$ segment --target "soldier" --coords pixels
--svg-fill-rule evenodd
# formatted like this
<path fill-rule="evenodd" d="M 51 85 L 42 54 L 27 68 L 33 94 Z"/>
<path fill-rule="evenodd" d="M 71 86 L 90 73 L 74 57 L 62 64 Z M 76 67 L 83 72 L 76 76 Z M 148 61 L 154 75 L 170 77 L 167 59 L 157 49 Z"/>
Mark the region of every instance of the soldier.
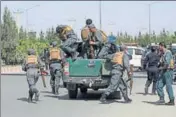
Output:
<path fill-rule="evenodd" d="M 144 68 L 145 70 L 147 65 L 148 66 L 147 68 L 147 72 L 148 78 L 145 85 L 145 95 L 149 94 L 148 93 L 148 89 L 152 82 L 153 82 L 152 93 L 153 94 L 155 95 L 156 93 L 156 84 L 158 77 L 158 70 L 159 56 L 156 51 L 156 47 L 154 46 L 151 47 L 151 52 L 146 55 L 144 62 Z"/>
<path fill-rule="evenodd" d="M 97 58 L 97 56 L 99 52 L 104 44 L 103 42 L 104 40 L 103 41 L 103 36 L 101 31 L 96 29 L 97 28 L 93 25 L 95 24 L 92 24 L 88 25 L 88 27 L 90 32 L 88 42 L 88 54 L 89 52 L 88 58 Z"/>
<path fill-rule="evenodd" d="M 159 46 L 160 52 L 161 50 L 163 54 L 162 55 L 160 60 L 159 71 L 160 69 L 159 80 L 157 83 L 157 92 L 159 96 L 160 99 L 155 103 L 160 104 L 166 103 L 165 102 L 164 97 L 164 93 L 163 89 L 166 84 L 166 90 L 169 96 L 170 101 L 165 105 L 175 105 L 174 99 L 175 99 L 172 86 L 173 71 L 174 65 L 173 61 L 173 57 L 172 53 L 168 50 L 167 51 L 166 46 L 162 41 L 160 44 L 159 42 Z"/>
<path fill-rule="evenodd" d="M 78 37 L 77 36 L 71 27 L 70 27 L 66 25 L 60 25 L 56 27 L 56 32 L 61 40 L 62 40 L 62 44 L 61 48 L 67 55 L 69 57 L 71 56 L 74 61 L 76 59 L 78 55 L 77 50 L 79 45 L 78 41 Z"/>
<path fill-rule="evenodd" d="M 35 93 L 35 100 L 38 101 L 39 99 L 39 91 L 36 87 L 36 84 L 38 80 L 39 76 L 39 68 L 43 70 L 44 65 L 41 61 L 39 57 L 38 58 L 34 50 L 33 49 L 29 49 L 28 51 L 28 55 L 22 66 L 23 71 L 24 71 L 28 72 L 26 73 L 27 77 L 27 81 L 29 86 L 29 94 L 28 101 L 29 103 L 32 102 L 33 96 Z"/>
<path fill-rule="evenodd" d="M 127 88 L 126 84 L 122 78 L 122 76 L 124 69 L 127 69 L 127 72 L 129 76 L 131 75 L 129 63 L 129 59 L 128 55 L 124 52 L 125 47 L 123 44 L 120 48 L 120 52 L 116 52 L 115 54 L 106 54 L 106 52 L 103 56 L 103 58 L 108 59 L 106 60 L 111 60 L 112 64 L 112 68 L 111 75 L 112 75 L 110 84 L 106 91 L 102 95 L 100 99 L 101 102 L 106 102 L 106 100 L 107 96 L 108 96 L 112 93 L 118 89 L 116 88 L 120 88 L 121 91 L 125 101 L 127 103 L 131 102 L 132 100 L 128 97 Z"/>
<path fill-rule="evenodd" d="M 50 72 L 51 76 L 50 83 L 52 89 L 52 93 L 56 95 L 58 95 L 59 91 L 58 93 L 60 82 L 60 80 L 62 76 L 62 71 L 63 65 L 65 62 L 64 52 L 61 49 L 57 48 L 57 43 L 56 41 L 52 42 L 51 46 L 52 44 L 52 47 L 50 49 L 48 55 L 47 53 L 49 60 L 49 64 Z"/>

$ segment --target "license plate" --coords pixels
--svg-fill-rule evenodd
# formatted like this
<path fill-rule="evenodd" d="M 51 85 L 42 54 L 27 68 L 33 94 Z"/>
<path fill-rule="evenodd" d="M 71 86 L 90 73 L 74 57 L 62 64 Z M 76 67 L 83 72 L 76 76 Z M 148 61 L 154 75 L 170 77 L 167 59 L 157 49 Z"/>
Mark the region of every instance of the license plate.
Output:
<path fill-rule="evenodd" d="M 95 79 L 94 84 L 101 84 L 102 80 L 96 80 Z"/>

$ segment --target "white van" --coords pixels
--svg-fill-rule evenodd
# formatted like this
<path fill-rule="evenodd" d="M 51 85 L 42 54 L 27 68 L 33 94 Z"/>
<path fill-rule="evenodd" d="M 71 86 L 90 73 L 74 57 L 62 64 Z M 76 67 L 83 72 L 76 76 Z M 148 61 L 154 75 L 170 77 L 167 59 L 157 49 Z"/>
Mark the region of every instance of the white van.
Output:
<path fill-rule="evenodd" d="M 145 50 L 143 48 L 134 46 L 127 46 L 129 54 L 132 55 L 132 60 L 130 60 L 130 64 L 133 64 L 134 68 L 139 68 L 140 70 L 142 66 L 141 63 L 141 59 L 143 54 Z"/>

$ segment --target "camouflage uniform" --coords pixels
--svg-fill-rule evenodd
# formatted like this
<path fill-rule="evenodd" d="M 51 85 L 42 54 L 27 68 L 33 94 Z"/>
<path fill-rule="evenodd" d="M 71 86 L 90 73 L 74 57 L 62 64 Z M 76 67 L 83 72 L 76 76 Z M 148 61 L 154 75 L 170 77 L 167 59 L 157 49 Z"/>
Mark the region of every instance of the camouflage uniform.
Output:
<path fill-rule="evenodd" d="M 50 73 L 51 75 L 50 83 L 52 90 L 53 94 L 59 95 L 58 94 L 58 93 L 60 82 L 61 76 L 62 78 L 63 64 L 64 64 L 66 60 L 65 59 L 64 52 L 60 49 L 57 48 L 56 45 L 57 47 L 57 42 L 53 42 L 52 45 L 54 47 L 50 48 L 50 52 L 52 49 L 53 48 L 55 48 L 61 51 L 59 52 L 60 56 L 60 59 L 50 59 L 49 62 Z M 49 52 L 47 55 L 48 55 L 48 58 L 51 56 Z"/>
<path fill-rule="evenodd" d="M 88 35 L 88 40 L 85 42 L 84 47 L 83 46 L 85 53 L 84 51 L 85 55 L 84 53 L 84 58 L 91 58 L 90 52 L 91 53 L 90 45 L 94 46 L 93 47 L 94 51 L 94 58 L 97 58 L 98 54 L 99 53 L 101 49 L 104 44 L 103 45 L 103 40 L 102 35 L 100 30 L 97 30 L 94 32 L 90 30 L 89 37 Z M 88 28 L 91 29 L 95 29 L 97 28 L 93 25 L 95 24 L 92 24 L 88 25 Z M 93 42 L 92 44 L 90 43 L 90 39 L 92 43 Z"/>
<path fill-rule="evenodd" d="M 66 25 L 59 25 L 56 29 L 56 33 L 60 34 L 59 35 L 59 37 L 62 41 L 61 49 L 66 53 L 69 58 L 71 56 L 73 59 L 74 61 L 77 57 L 77 51 L 79 43 L 78 42 L 78 38 L 74 31 L 72 29 L 68 31 L 67 31 L 63 34 L 62 34 L 64 29 L 68 26 Z"/>
<path fill-rule="evenodd" d="M 37 60 L 36 63 L 30 62 L 27 61 L 29 60 L 25 60 L 22 66 L 23 71 L 26 71 L 27 80 L 29 87 L 29 94 L 28 101 L 31 102 L 32 102 L 33 95 L 35 94 L 35 100 L 38 101 L 39 97 L 39 91 L 36 87 L 36 84 L 38 80 L 40 71 L 39 70 L 40 66 L 42 70 L 44 66 L 44 65 L 41 61 L 39 57 L 37 58 L 36 56 Z M 35 51 L 33 49 L 29 49 L 28 52 L 28 56 L 32 56 L 33 54 L 35 57 Z"/>
<path fill-rule="evenodd" d="M 167 103 L 165 104 L 168 105 L 175 105 L 174 99 L 175 99 L 173 90 L 172 85 L 173 80 L 172 82 L 173 74 L 173 69 L 171 65 L 171 60 L 173 60 L 173 56 L 171 52 L 172 51 L 170 51 L 165 48 L 166 46 L 162 43 L 158 44 L 160 45 L 160 49 L 164 47 L 164 49 L 162 50 L 164 54 L 162 56 L 160 62 L 159 71 L 160 69 L 159 75 L 159 79 L 157 83 L 157 92 L 159 96 L 160 99 L 156 102 L 160 104 L 165 102 L 164 97 L 164 93 L 163 89 L 166 84 L 166 90 L 169 96 L 170 101 Z"/>
<path fill-rule="evenodd" d="M 129 99 L 127 91 L 127 86 L 125 82 L 122 77 L 123 71 L 125 69 L 127 69 L 127 72 L 130 73 L 129 59 L 128 55 L 123 52 L 121 53 L 123 53 L 122 62 L 123 65 L 112 62 L 112 67 L 111 76 L 112 74 L 110 84 L 106 91 L 105 92 L 104 94 L 103 92 L 101 99 L 100 97 L 100 101 L 105 102 L 106 102 L 106 100 L 107 96 L 108 96 L 112 93 L 118 89 L 116 88 L 120 88 L 121 91 L 124 98 L 125 102 L 130 102 L 133 100 Z M 116 53 L 114 54 L 106 54 L 106 52 L 103 56 L 103 58 L 110 60 L 112 60 L 114 57 Z M 122 51 L 124 51 L 124 47 L 122 45 L 121 50 Z"/>

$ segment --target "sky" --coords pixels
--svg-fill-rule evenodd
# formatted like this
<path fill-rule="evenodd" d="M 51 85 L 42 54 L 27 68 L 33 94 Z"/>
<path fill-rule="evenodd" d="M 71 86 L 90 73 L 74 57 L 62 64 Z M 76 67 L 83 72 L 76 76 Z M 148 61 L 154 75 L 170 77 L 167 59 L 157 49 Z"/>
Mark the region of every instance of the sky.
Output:
<path fill-rule="evenodd" d="M 52 27 L 52 26 L 56 27 L 57 25 L 62 24 L 71 25 L 80 38 L 80 33 L 81 29 L 85 24 L 85 18 L 91 18 L 96 27 L 100 29 L 100 22 L 99 7 L 100 1 L 2 1 L 1 4 L 1 20 L 5 5 L 9 8 L 13 15 L 15 20 L 17 19 L 15 14 L 13 12 L 19 10 L 24 12 L 19 16 L 18 24 L 19 26 L 28 27 L 28 30 L 34 30 L 40 32 L 41 30 L 46 31 L 46 29 Z M 102 23 L 102 30 L 108 34 L 112 31 L 115 35 L 119 31 L 126 32 L 134 36 L 138 34 L 139 30 L 143 33 L 148 32 L 149 22 L 149 8 L 147 4 L 152 3 L 156 3 L 151 5 L 151 29 L 158 33 L 164 28 L 171 32 L 176 31 L 176 1 L 161 1 L 157 2 L 153 1 L 101 1 Z M 25 9 L 30 9 L 28 11 L 28 19 L 26 13 Z M 28 26 L 26 22 L 27 18 L 28 20 Z"/>

